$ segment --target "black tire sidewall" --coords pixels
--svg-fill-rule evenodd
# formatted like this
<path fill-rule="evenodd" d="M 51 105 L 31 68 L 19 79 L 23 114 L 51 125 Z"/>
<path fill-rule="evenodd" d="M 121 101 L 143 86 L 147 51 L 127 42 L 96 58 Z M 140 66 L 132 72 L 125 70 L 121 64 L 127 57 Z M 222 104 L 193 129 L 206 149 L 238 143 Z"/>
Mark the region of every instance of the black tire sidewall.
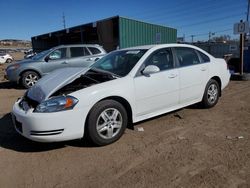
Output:
<path fill-rule="evenodd" d="M 127 126 L 128 122 L 127 112 L 126 111 L 122 104 L 114 100 L 105 100 L 97 103 L 91 110 L 88 117 L 86 126 L 87 126 L 85 130 L 87 130 L 87 137 L 96 145 L 101 146 L 110 144 L 114 142 L 120 138 L 123 134 Z M 114 108 L 118 110 L 121 113 L 123 121 L 122 126 L 118 134 L 112 138 L 110 139 L 105 139 L 99 136 L 96 127 L 97 120 L 100 114 L 106 109 L 108 109 L 109 108 Z"/>
<path fill-rule="evenodd" d="M 216 105 L 217 104 L 219 99 L 220 93 L 221 92 L 220 89 L 218 82 L 215 80 L 212 79 L 207 83 L 203 97 L 202 103 L 203 107 L 208 108 L 210 108 Z M 217 97 L 215 102 L 211 104 L 208 100 L 207 93 L 208 95 L 208 91 L 209 87 L 213 84 L 215 84 L 217 86 L 218 92 Z"/>
<path fill-rule="evenodd" d="M 12 60 L 8 58 L 6 61 L 6 63 L 11 63 L 12 61 Z"/>
<path fill-rule="evenodd" d="M 27 85 L 25 81 L 25 78 L 30 74 L 36 75 L 38 78 L 39 80 L 40 77 L 36 72 L 32 71 L 26 71 L 28 72 L 24 72 L 21 77 L 22 85 L 27 89 L 31 87 Z"/>

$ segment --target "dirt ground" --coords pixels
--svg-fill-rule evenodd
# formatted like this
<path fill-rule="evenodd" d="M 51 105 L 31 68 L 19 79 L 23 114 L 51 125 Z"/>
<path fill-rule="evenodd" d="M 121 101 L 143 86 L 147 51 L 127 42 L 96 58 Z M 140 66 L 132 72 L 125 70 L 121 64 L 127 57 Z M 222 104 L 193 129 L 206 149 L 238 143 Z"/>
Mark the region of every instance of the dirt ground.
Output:
<path fill-rule="evenodd" d="M 0 65 L 0 187 L 80 187 L 186 187 L 195 188 L 206 187 L 245 188 L 250 187 L 250 81 L 231 81 L 228 87 L 224 90 L 217 106 L 211 109 L 200 109 L 196 105 L 146 121 L 136 124 L 133 130 L 128 129 L 119 141 L 111 145 L 103 147 L 94 147 L 85 142 L 75 141 L 60 143 L 42 144 L 29 141 L 16 133 L 11 122 L 10 113 L 14 101 L 26 91 L 3 80 L 3 72 L 5 65 Z M 137 131 L 142 127 L 145 131 Z"/>

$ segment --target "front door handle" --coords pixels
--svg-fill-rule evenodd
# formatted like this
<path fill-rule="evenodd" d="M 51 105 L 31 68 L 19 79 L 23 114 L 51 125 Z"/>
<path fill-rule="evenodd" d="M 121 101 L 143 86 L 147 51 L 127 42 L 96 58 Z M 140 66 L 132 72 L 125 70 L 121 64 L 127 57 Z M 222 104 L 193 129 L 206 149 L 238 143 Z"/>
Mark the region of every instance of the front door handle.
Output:
<path fill-rule="evenodd" d="M 60 64 L 69 64 L 65 61 Z"/>

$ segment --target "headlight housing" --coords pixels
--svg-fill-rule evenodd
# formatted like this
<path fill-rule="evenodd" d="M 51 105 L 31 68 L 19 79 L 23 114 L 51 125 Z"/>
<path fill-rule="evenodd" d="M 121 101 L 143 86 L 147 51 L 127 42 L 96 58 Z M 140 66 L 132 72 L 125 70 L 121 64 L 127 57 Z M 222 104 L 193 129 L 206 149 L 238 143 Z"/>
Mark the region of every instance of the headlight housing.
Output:
<path fill-rule="evenodd" d="M 19 64 L 15 64 L 13 65 L 12 65 L 8 67 L 7 66 L 7 70 L 14 70 L 20 67 L 20 65 Z"/>
<path fill-rule="evenodd" d="M 76 104 L 78 103 L 78 99 L 72 96 L 57 96 L 59 97 L 54 97 L 43 102 L 39 104 L 36 108 L 34 112 L 45 113 L 51 112 L 55 112 L 67 110 L 73 109 Z"/>

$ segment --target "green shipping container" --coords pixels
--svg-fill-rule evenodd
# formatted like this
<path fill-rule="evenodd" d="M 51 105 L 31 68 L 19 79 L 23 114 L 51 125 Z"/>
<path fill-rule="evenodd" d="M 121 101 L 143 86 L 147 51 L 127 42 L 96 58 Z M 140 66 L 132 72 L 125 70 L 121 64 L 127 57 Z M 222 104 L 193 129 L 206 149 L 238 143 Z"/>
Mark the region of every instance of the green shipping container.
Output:
<path fill-rule="evenodd" d="M 118 47 L 123 48 L 130 47 L 142 45 L 156 44 L 171 43 L 176 43 L 177 39 L 177 31 L 176 29 L 158 25 L 143 22 L 122 17 L 119 17 L 119 42 L 120 46 Z"/>
<path fill-rule="evenodd" d="M 40 35 L 32 37 L 32 45 L 35 52 L 39 52 L 50 48 L 58 45 L 69 44 L 98 44 L 104 47 L 107 52 L 109 52 L 118 48 L 123 48 L 136 46 L 143 45 L 155 44 L 170 43 L 175 43 L 177 40 L 177 30 L 172 28 L 167 27 L 126 18 L 118 16 L 113 17 L 109 18 L 90 23 L 84 24 L 69 28 Z"/>

